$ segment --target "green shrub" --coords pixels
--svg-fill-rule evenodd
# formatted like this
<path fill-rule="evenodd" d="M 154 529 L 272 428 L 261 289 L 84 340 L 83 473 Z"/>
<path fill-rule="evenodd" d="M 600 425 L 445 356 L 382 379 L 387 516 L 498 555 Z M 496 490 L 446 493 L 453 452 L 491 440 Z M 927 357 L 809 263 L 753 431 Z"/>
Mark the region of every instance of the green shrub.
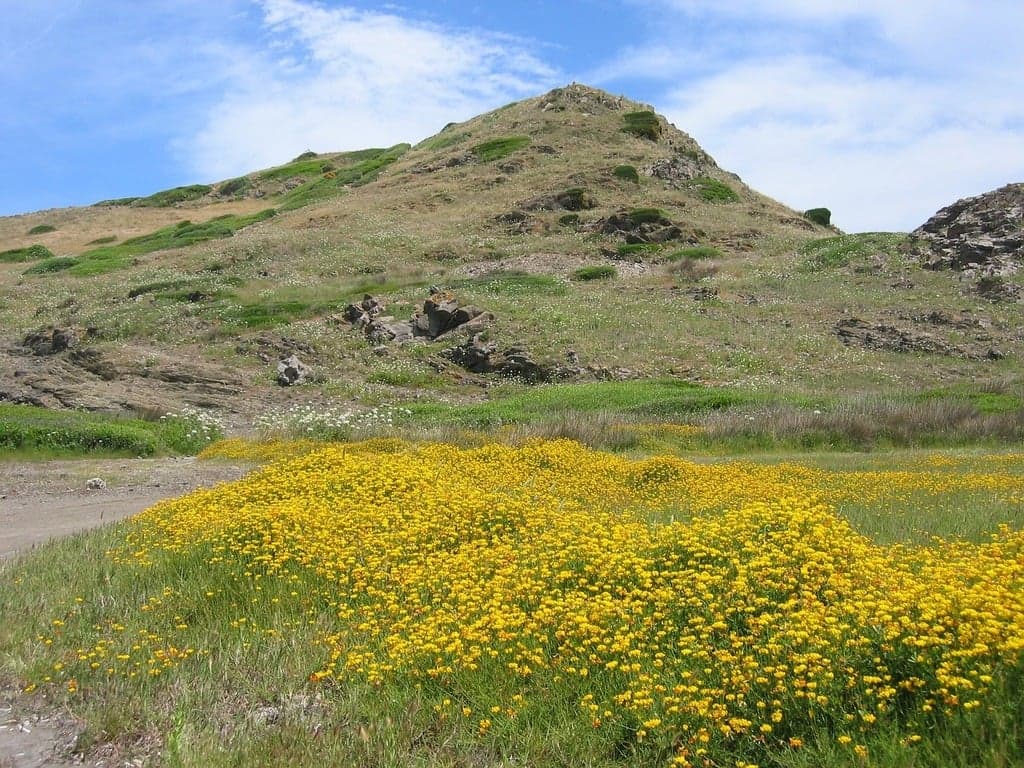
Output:
<path fill-rule="evenodd" d="M 252 180 L 247 176 L 244 176 L 226 181 L 219 185 L 217 189 L 217 195 L 224 197 L 232 197 L 248 191 L 252 186 Z"/>
<path fill-rule="evenodd" d="M 24 271 L 23 275 L 45 274 L 63 271 L 72 268 L 78 264 L 78 259 L 66 256 L 47 258 Z"/>
<path fill-rule="evenodd" d="M 637 169 L 631 165 L 619 165 L 614 168 L 612 172 L 613 176 L 621 180 L 638 184 L 640 179 Z"/>
<path fill-rule="evenodd" d="M 570 227 L 574 227 L 578 226 L 580 222 L 580 218 L 579 214 L 573 213 L 569 213 L 560 217 L 558 221 L 561 226 Z"/>
<path fill-rule="evenodd" d="M 589 281 L 613 278 L 617 276 L 617 269 L 611 265 L 591 265 L 579 268 L 572 273 L 573 279 L 579 281 Z"/>
<path fill-rule="evenodd" d="M 49 224 L 40 224 L 30 229 L 27 233 L 29 236 L 34 235 L 50 233 L 56 231 L 56 227 Z"/>
<path fill-rule="evenodd" d="M 804 212 L 803 216 L 810 221 L 821 226 L 828 227 L 830 226 L 831 211 L 827 208 L 813 208 Z"/>
<path fill-rule="evenodd" d="M 303 152 L 295 158 L 292 162 L 294 163 L 317 158 L 319 153 L 309 150 Z"/>
<path fill-rule="evenodd" d="M 627 113 L 623 116 L 624 124 L 623 131 L 639 137 L 653 141 L 657 141 L 662 135 L 661 125 L 657 115 L 651 110 Z"/>
<path fill-rule="evenodd" d="M 686 259 L 703 260 L 719 258 L 722 254 L 718 249 L 712 246 L 696 246 L 676 250 L 665 256 L 665 261 L 674 262 Z"/>
<path fill-rule="evenodd" d="M 469 134 L 465 133 L 454 133 L 448 134 L 443 132 L 435 136 L 428 138 L 416 145 L 416 149 L 428 151 L 435 151 L 452 146 L 468 138 Z"/>
<path fill-rule="evenodd" d="M 332 171 L 330 176 L 319 175 L 321 163 L 318 159 L 316 173 L 317 177 L 289 191 L 280 198 L 279 209 L 283 211 L 294 210 L 342 194 L 345 186 L 359 186 L 369 183 L 377 178 L 382 170 L 397 160 L 410 148 L 410 144 L 399 144 L 386 149 L 371 149 L 348 153 L 335 157 L 336 170 Z M 277 169 L 263 174 L 263 178 L 275 178 L 283 169 Z M 285 176 L 296 175 L 288 172 Z"/>
<path fill-rule="evenodd" d="M 529 145 L 532 140 L 526 136 L 510 136 L 497 138 L 484 142 L 473 147 L 471 151 L 480 162 L 491 162 L 505 157 Z"/>
<path fill-rule="evenodd" d="M 666 220 L 665 212 L 660 209 L 656 208 L 640 208 L 632 210 L 627 214 L 634 225 L 646 223 L 660 223 Z"/>
<path fill-rule="evenodd" d="M 617 251 L 619 255 L 624 257 L 659 251 L 663 246 L 659 243 L 633 243 L 631 244 L 621 244 L 617 246 Z"/>
<path fill-rule="evenodd" d="M 102 245 L 112 243 L 118 239 L 116 235 L 107 236 L 101 237 L 87 243 L 89 245 Z"/>
<path fill-rule="evenodd" d="M 168 189 L 143 198 L 136 199 L 132 205 L 143 207 L 170 207 L 178 203 L 191 201 L 204 197 L 214 189 L 208 185 L 195 184 Z"/>
<path fill-rule="evenodd" d="M 697 177 L 690 182 L 702 199 L 709 202 L 718 203 L 736 202 L 740 199 L 738 194 L 729 186 L 723 182 L 709 177 Z"/>
<path fill-rule="evenodd" d="M 53 258 L 54 254 L 50 250 L 40 244 L 35 244 L 30 246 L 22 248 L 8 250 L 0 252 L 0 263 L 21 263 L 46 259 Z"/>

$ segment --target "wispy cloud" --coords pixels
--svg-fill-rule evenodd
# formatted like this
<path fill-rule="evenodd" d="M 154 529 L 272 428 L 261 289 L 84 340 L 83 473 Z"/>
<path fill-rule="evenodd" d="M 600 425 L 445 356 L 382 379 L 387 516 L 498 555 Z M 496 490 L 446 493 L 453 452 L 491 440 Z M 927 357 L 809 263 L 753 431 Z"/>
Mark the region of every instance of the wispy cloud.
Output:
<path fill-rule="evenodd" d="M 200 175 L 213 179 L 280 162 L 307 148 L 327 150 L 387 145 L 429 136 L 451 120 L 464 119 L 507 100 L 533 94 L 556 81 L 556 72 L 533 56 L 522 41 L 477 31 L 446 28 L 386 13 L 364 11 L 349 7 L 327 7 L 303 0 L 263 0 L 264 47 L 244 49 L 230 75 L 230 88 L 207 112 L 203 126 L 193 135 L 184 135 L 176 145 Z"/>
<path fill-rule="evenodd" d="M 1024 5 L 997 0 L 982 4 L 960 0 L 884 2 L 880 0 L 660 0 L 646 3 L 678 15 L 677 24 L 668 24 L 644 47 L 635 48 L 610 61 L 600 75 L 609 80 L 644 76 L 663 85 L 659 105 L 680 127 L 694 135 L 724 165 L 740 173 L 750 184 L 796 207 L 830 206 L 839 225 L 849 229 L 910 229 L 951 200 L 1024 177 L 1024 102 L 1012 96 L 1024 64 L 1024 52 L 1014 38 L 1024 26 Z"/>

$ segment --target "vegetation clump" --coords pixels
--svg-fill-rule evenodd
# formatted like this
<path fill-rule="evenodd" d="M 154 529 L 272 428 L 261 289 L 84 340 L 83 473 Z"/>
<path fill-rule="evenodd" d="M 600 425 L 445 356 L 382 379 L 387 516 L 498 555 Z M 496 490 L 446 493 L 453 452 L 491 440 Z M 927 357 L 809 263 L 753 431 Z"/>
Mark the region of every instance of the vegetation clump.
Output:
<path fill-rule="evenodd" d="M 241 195 L 248 191 L 252 186 L 252 180 L 247 176 L 242 176 L 224 182 L 217 187 L 217 194 L 222 197 L 233 197 Z"/>
<path fill-rule="evenodd" d="M 631 165 L 619 165 L 613 169 L 612 174 L 614 177 L 623 181 L 639 184 L 640 179 L 637 169 Z"/>
<path fill-rule="evenodd" d="M 50 224 L 41 224 L 31 228 L 27 233 L 29 236 L 54 232 L 57 228 Z"/>
<path fill-rule="evenodd" d="M 573 279 L 579 281 L 589 281 L 609 279 L 617 276 L 617 270 L 615 266 L 611 265 L 591 265 L 578 268 L 572 274 Z"/>
<path fill-rule="evenodd" d="M 211 185 L 196 184 L 192 185 L 182 186 L 159 192 L 149 196 L 136 199 L 132 204 L 139 207 L 170 207 L 179 203 L 191 201 L 204 197 L 214 190 Z"/>
<path fill-rule="evenodd" d="M 662 127 L 657 115 L 652 111 L 646 110 L 628 113 L 623 116 L 624 125 L 622 130 L 635 136 L 653 141 L 658 141 L 662 134 Z"/>
<path fill-rule="evenodd" d="M 692 180 L 691 184 L 703 200 L 714 203 L 726 203 L 735 202 L 740 199 L 738 194 L 727 184 L 719 180 L 707 176 L 703 177 L 698 177 Z"/>
<path fill-rule="evenodd" d="M 532 142 L 529 136 L 509 136 L 496 138 L 483 142 L 472 147 L 471 152 L 481 162 L 491 162 L 508 156 L 528 146 Z"/>
<path fill-rule="evenodd" d="M 7 250 L 0 252 L 0 263 L 22 263 L 32 261 L 37 261 L 43 259 L 53 258 L 54 254 L 50 250 L 44 246 L 39 244 L 35 244 L 27 247 Z"/>
<path fill-rule="evenodd" d="M 662 224 L 668 221 L 664 211 L 657 208 L 639 208 L 629 211 L 628 216 L 633 225 L 637 225 L 650 223 L 657 224 Z"/>
<path fill-rule="evenodd" d="M 801 247 L 800 253 L 806 257 L 803 266 L 809 272 L 848 266 L 853 260 L 862 259 L 876 253 L 893 254 L 907 240 L 907 236 L 899 233 L 860 233 L 823 238 L 811 241 Z"/>
<path fill-rule="evenodd" d="M 803 216 L 810 221 L 821 226 L 826 227 L 830 227 L 831 211 L 827 208 L 822 207 L 809 209 L 804 212 Z"/>
<path fill-rule="evenodd" d="M 54 257 L 44 259 L 31 267 L 25 270 L 23 274 L 27 275 L 46 274 L 64 271 L 76 266 L 79 262 L 78 258 L 63 256 L 52 256 Z"/>

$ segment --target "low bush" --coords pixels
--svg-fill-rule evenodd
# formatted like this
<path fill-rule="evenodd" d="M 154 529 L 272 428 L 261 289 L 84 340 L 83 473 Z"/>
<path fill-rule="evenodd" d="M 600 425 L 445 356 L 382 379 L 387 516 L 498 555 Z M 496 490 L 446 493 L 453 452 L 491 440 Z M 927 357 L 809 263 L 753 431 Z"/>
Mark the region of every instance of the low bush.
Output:
<path fill-rule="evenodd" d="M 572 278 L 577 281 L 589 281 L 607 279 L 613 278 L 617 276 L 617 269 L 612 265 L 592 265 L 576 269 L 572 274 Z"/>
<path fill-rule="evenodd" d="M 709 177 L 697 177 L 690 182 L 692 186 L 703 200 L 714 203 L 722 203 L 735 202 L 740 199 L 738 194 L 729 186 L 723 182 Z"/>
<path fill-rule="evenodd" d="M 570 227 L 575 227 L 579 225 L 580 221 L 580 216 L 575 213 L 569 213 L 561 216 L 558 221 L 561 226 Z"/>
<path fill-rule="evenodd" d="M 56 227 L 49 224 L 40 224 L 30 229 L 27 233 L 29 236 L 34 235 L 50 233 L 56 231 Z"/>
<path fill-rule="evenodd" d="M 612 174 L 615 178 L 636 184 L 639 184 L 639 174 L 636 168 L 631 165 L 619 165 L 613 169 Z"/>
<path fill-rule="evenodd" d="M 212 187 L 208 185 L 197 184 L 178 187 L 162 191 L 149 196 L 136 199 L 132 204 L 141 207 L 170 207 L 179 203 L 195 200 L 203 197 L 213 191 Z"/>
<path fill-rule="evenodd" d="M 831 211 L 827 208 L 815 208 L 805 211 L 803 215 L 807 220 L 824 227 L 829 227 L 830 225 Z"/>
<path fill-rule="evenodd" d="M 118 237 L 114 235 L 107 236 L 101 237 L 87 243 L 87 245 L 103 245 L 112 243 L 117 241 Z"/>
<path fill-rule="evenodd" d="M 648 253 L 653 253 L 662 249 L 663 245 L 659 243 L 631 243 L 629 244 L 621 244 L 617 246 L 617 252 L 620 257 L 636 256 Z"/>
<path fill-rule="evenodd" d="M 656 208 L 639 208 L 630 211 L 628 215 L 631 222 L 635 225 L 646 223 L 662 223 L 667 220 L 663 210 Z"/>
<path fill-rule="evenodd" d="M 7 250 L 0 252 L 0 263 L 21 263 L 46 259 L 53 258 L 54 254 L 44 246 L 37 244 L 22 248 Z"/>
<path fill-rule="evenodd" d="M 241 194 L 249 190 L 252 186 L 252 180 L 247 176 L 244 176 L 226 181 L 219 185 L 217 189 L 217 195 L 224 197 L 233 197 Z"/>

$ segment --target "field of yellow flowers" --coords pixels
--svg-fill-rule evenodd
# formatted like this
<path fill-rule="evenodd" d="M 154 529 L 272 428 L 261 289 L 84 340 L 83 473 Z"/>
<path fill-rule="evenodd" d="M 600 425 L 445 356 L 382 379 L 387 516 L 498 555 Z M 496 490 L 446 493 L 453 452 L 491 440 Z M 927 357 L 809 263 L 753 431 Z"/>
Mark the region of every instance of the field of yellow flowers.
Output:
<path fill-rule="evenodd" d="M 629 459 L 560 440 L 472 448 L 378 440 L 349 445 L 221 443 L 208 454 L 259 459 L 267 464 L 243 480 L 162 503 L 106 534 L 96 570 L 23 646 L 28 686 L 77 698 L 149 697 L 167 723 L 165 761 L 216 763 L 235 737 L 172 703 L 205 676 L 220 676 L 204 707 L 246 688 L 273 702 L 273 686 L 316 698 L 317 714 L 291 718 L 288 731 L 260 735 L 263 760 L 285 764 L 318 739 L 341 739 L 336 758 L 357 764 L 766 766 L 775 765 L 946 765 L 959 740 L 995 740 L 991 760 L 1022 756 L 1019 696 L 1024 645 L 1024 537 L 1018 519 L 1024 496 L 1024 454 L 977 457 L 968 469 L 939 453 L 904 468 L 841 472 L 795 463 L 697 463 L 673 457 Z M 872 517 L 915 507 L 918 517 L 979 494 L 1005 518 L 979 540 L 882 541 L 866 536 Z M 32 592 L 28 571 L 14 573 L 12 591 Z M 968 750 L 966 764 L 999 764 Z M 977 736 L 1003 722 L 999 735 Z M 243 676 L 273 681 L 264 688 Z M 225 721 L 245 719 L 229 709 Z"/>

